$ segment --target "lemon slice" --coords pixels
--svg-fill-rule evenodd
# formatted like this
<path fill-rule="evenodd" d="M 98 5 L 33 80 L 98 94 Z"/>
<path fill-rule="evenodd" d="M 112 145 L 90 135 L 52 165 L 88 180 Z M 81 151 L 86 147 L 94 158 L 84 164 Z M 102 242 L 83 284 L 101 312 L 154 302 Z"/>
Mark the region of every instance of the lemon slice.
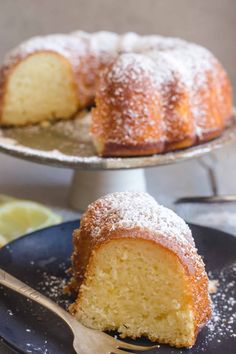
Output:
<path fill-rule="evenodd" d="M 7 244 L 7 241 L 5 237 L 1 235 L 0 236 L 0 248 Z"/>
<path fill-rule="evenodd" d="M 9 242 L 18 237 L 28 233 L 32 231 L 56 224 L 60 223 L 62 219 L 61 217 L 53 212 L 49 209 L 37 203 L 29 201 L 12 200 L 11 202 L 10 200 L 0 205 L 0 245 L 5 242 Z"/>

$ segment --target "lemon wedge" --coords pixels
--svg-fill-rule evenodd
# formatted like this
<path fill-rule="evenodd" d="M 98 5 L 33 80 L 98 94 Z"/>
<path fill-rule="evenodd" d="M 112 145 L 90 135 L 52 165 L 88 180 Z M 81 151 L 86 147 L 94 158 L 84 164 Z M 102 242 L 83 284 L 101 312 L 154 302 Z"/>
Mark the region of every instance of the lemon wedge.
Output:
<path fill-rule="evenodd" d="M 18 237 L 33 231 L 39 229 L 56 224 L 60 223 L 63 219 L 61 217 L 53 212 L 48 208 L 34 202 L 21 200 L 7 200 L 0 204 L 0 246 L 13 240 Z"/>

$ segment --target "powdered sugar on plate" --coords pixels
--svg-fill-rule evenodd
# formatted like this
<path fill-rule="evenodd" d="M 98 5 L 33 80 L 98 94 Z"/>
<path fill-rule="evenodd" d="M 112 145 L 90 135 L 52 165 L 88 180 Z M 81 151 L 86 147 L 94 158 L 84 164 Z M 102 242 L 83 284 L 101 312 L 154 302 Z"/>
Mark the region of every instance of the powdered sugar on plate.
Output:
<path fill-rule="evenodd" d="M 43 272 L 42 276 L 42 280 L 38 285 L 38 287 L 42 293 L 43 293 L 54 301 L 60 305 L 61 305 L 67 309 L 70 303 L 70 299 L 67 298 L 64 293 L 64 289 L 66 285 L 68 280 L 65 278 L 59 277 L 52 275 L 47 274 L 47 272 Z"/>
<path fill-rule="evenodd" d="M 218 288 L 215 294 L 211 294 L 213 305 L 213 314 L 212 318 L 207 325 L 207 334 L 205 340 L 206 344 L 210 342 L 215 341 L 220 342 L 224 340 L 228 337 L 236 339 L 236 263 L 234 263 L 217 272 L 209 272 L 209 278 L 212 279 L 213 278 L 218 281 Z"/>

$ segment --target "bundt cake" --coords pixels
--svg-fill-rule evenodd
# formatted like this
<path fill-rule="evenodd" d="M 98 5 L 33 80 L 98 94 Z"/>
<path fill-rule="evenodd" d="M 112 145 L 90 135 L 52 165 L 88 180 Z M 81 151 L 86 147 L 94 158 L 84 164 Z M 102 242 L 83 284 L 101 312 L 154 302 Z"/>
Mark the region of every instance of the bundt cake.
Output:
<path fill-rule="evenodd" d="M 183 220 L 172 211 L 158 204 L 152 197 L 145 193 L 125 192 L 111 194 L 101 198 L 90 205 L 81 220 L 80 229 L 74 231 L 74 249 L 72 257 L 72 270 L 73 276 L 69 286 L 77 293 L 77 299 L 70 309 L 73 315 L 86 326 L 100 330 L 117 330 L 122 337 L 130 337 L 135 338 L 146 335 L 150 340 L 178 347 L 189 347 L 195 344 L 197 333 L 211 316 L 211 304 L 208 293 L 208 280 L 203 261 L 197 252 L 190 230 Z"/>
<path fill-rule="evenodd" d="M 8 54 L 0 72 L 0 125 L 23 125 L 41 122 L 45 120 L 66 119 L 73 117 L 79 111 L 95 104 L 92 114 L 91 133 L 98 154 L 104 156 L 121 156 L 146 155 L 184 148 L 212 139 L 220 135 L 232 116 L 232 96 L 230 82 L 224 69 L 214 56 L 205 48 L 179 39 L 156 36 L 140 36 L 134 33 L 128 33 L 120 36 L 114 33 L 102 32 L 91 34 L 79 31 L 66 35 L 53 35 L 33 38 L 25 42 Z"/>

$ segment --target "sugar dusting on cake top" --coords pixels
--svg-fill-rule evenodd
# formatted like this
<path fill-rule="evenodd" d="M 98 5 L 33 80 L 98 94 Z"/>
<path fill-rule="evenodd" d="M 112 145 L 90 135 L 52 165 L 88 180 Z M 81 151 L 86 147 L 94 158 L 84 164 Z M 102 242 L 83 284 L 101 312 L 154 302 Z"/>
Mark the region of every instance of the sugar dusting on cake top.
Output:
<path fill-rule="evenodd" d="M 155 66 L 153 62 L 149 57 L 142 54 L 134 53 L 124 53 L 118 57 L 112 67 L 108 69 L 108 78 L 112 81 L 117 83 L 120 82 L 129 84 L 132 81 L 142 81 L 143 79 L 142 74 L 150 74 L 154 75 L 155 71 Z"/>
<path fill-rule="evenodd" d="M 93 222 L 92 235 L 94 237 L 99 237 L 100 234 L 103 227 L 108 227 L 112 231 L 118 228 L 128 228 L 141 227 L 155 232 L 164 234 L 167 237 L 174 237 L 182 242 L 193 243 L 191 232 L 189 228 L 182 218 L 181 218 L 171 210 L 157 203 L 156 200 L 147 193 L 137 192 L 117 192 L 106 195 L 89 206 L 88 210 L 93 210 L 92 217 L 93 217 L 92 224 Z"/>
<path fill-rule="evenodd" d="M 171 132 L 176 139 L 183 140 L 194 134 L 201 136 L 205 130 L 215 129 L 216 124 L 214 115 L 209 116 L 209 109 L 208 104 L 209 100 L 206 96 L 210 90 L 209 81 L 214 85 L 216 95 L 221 96 L 219 88 L 221 84 L 216 78 L 215 67 L 218 62 L 208 50 L 198 45 L 186 42 L 177 38 L 167 38 L 159 36 L 138 36 L 130 32 L 121 39 L 120 50 L 124 46 L 124 53 L 114 60 L 113 64 L 107 68 L 106 78 L 100 85 L 97 94 L 102 96 L 103 101 L 106 97 L 103 93 L 107 83 L 110 88 L 116 85 L 116 92 L 109 91 L 106 102 L 108 107 L 113 105 L 114 95 L 116 100 L 123 101 L 121 114 L 124 118 L 119 126 L 119 119 L 117 110 L 112 110 L 116 124 L 112 132 L 105 132 L 107 141 L 114 144 L 125 143 L 132 143 L 141 136 L 144 136 L 143 127 L 153 119 L 153 114 L 149 110 L 152 99 L 159 97 L 156 104 L 157 111 L 161 111 L 164 125 L 171 124 Z M 178 96 L 181 101 L 184 94 L 186 101 L 185 107 L 188 111 L 188 118 L 190 131 L 178 128 L 181 124 L 186 128 L 186 121 L 173 111 L 170 121 L 166 122 L 165 115 L 166 109 L 169 110 L 172 103 L 175 99 L 178 106 Z M 165 126 L 160 137 L 158 133 L 155 137 L 149 136 L 145 138 L 145 142 L 154 143 L 158 140 L 166 141 L 165 131 L 169 126 Z M 135 95 L 132 95 L 132 102 L 127 102 L 127 86 L 137 95 L 135 103 Z M 148 90 L 145 84 L 145 80 L 149 80 L 150 86 Z M 141 94 L 143 111 L 140 111 L 140 100 Z M 118 134 L 121 124 L 123 134 Z M 172 132 L 177 127 L 177 132 Z"/>
<path fill-rule="evenodd" d="M 70 61 L 73 66 L 77 66 L 79 64 L 81 56 L 86 55 L 86 49 L 84 41 L 81 38 L 64 34 L 54 34 L 46 36 L 40 36 L 34 37 L 21 43 L 18 47 L 9 52 L 5 59 L 5 65 L 10 65 L 15 62 L 16 62 L 21 58 L 27 57 L 29 55 L 36 52 L 49 51 L 57 53 L 63 56 Z"/>
<path fill-rule="evenodd" d="M 144 238 L 157 242 L 178 254 L 180 258 L 188 264 L 190 272 L 193 269 L 192 264 L 197 264 L 201 267 L 202 261 L 196 250 L 194 241 L 192 237 L 191 231 L 182 218 L 181 218 L 171 210 L 157 203 L 155 199 L 146 193 L 138 192 L 115 192 L 100 198 L 89 206 L 81 221 L 81 228 L 89 231 L 94 243 L 102 242 L 117 231 L 123 231 L 122 235 L 125 237 L 125 231 L 130 230 L 136 230 L 140 229 L 140 238 L 142 238 L 142 232 L 146 230 Z M 136 237 L 136 232 L 130 234 L 126 237 Z"/>
<path fill-rule="evenodd" d="M 206 49 L 198 45 L 177 38 L 154 35 L 142 36 L 132 32 L 121 35 L 112 32 L 102 31 L 95 33 L 89 33 L 81 31 L 68 34 L 57 34 L 32 38 L 24 42 L 12 51 L 5 59 L 6 66 L 16 63 L 19 59 L 38 51 L 52 51 L 60 54 L 70 61 L 75 71 L 80 70 L 80 62 L 92 55 L 97 61 L 107 65 L 112 59 L 119 58 L 109 74 L 110 79 L 119 82 L 124 80 L 132 86 L 135 80 L 141 80 L 143 72 L 149 75 L 153 85 L 153 92 L 159 92 L 163 115 L 165 115 L 165 108 L 170 104 L 166 92 L 172 85 L 176 85 L 176 90 L 181 89 L 188 93 L 190 111 L 189 118 L 194 120 L 195 132 L 199 137 L 206 131 L 214 130 L 216 124 L 214 115 L 210 115 L 208 106 L 209 99 L 205 96 L 210 94 L 209 81 L 212 81 L 218 101 L 222 99 L 220 87 L 219 76 L 215 76 L 215 67 L 218 63 L 212 54 Z M 133 136 L 132 128 L 138 134 L 138 130 L 127 123 L 124 129 L 124 141 L 129 142 L 129 135 Z M 137 119 L 150 118 L 148 114 L 137 113 L 134 108 L 129 107 L 128 115 Z M 121 86 L 119 90 L 119 97 L 127 100 Z M 120 142 L 120 137 L 114 140 L 114 135 L 109 142 L 113 143 Z M 144 141 L 155 144 L 153 137 L 148 138 Z M 178 122 L 179 116 L 173 117 L 173 121 Z M 148 112 L 148 103 L 144 108 Z M 142 135 L 141 123 L 139 135 Z M 128 55 L 122 54 L 120 58 L 119 53 L 128 53 Z M 162 134 L 162 141 L 166 137 Z M 147 94 L 144 89 L 143 95 Z M 181 139 L 186 138 L 181 135 Z M 124 110 L 123 114 L 128 113 Z M 174 122 L 173 127 L 177 126 Z"/>

